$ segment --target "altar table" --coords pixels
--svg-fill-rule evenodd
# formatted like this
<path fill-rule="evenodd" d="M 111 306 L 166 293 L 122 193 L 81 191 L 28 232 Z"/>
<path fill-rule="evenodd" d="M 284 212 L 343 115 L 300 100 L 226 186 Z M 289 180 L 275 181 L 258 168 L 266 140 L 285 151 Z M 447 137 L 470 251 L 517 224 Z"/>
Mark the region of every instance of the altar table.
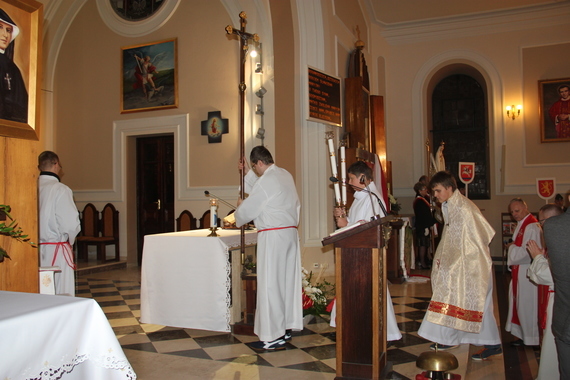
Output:
<path fill-rule="evenodd" d="M 230 332 L 230 324 L 240 320 L 241 308 L 241 263 L 240 252 L 235 250 L 240 247 L 240 230 L 217 229 L 218 237 L 207 237 L 211 230 L 204 229 L 151 235 L 146 235 L 144 239 L 141 278 L 141 322 L 176 327 L 226 332 Z M 256 243 L 257 231 L 245 231 L 245 245 L 252 248 Z"/>
<path fill-rule="evenodd" d="M 0 291 L 0 379 L 41 379 L 45 380 L 60 379 L 65 380 L 136 379 L 136 375 L 126 357 L 105 315 L 96 301 L 92 299 L 53 295 Z"/>

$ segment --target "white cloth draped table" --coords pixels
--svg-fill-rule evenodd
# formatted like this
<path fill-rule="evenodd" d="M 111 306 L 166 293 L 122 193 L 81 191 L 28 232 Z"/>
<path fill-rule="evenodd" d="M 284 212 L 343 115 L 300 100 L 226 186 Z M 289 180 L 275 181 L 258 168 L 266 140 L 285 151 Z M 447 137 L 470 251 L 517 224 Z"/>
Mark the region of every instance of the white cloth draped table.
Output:
<path fill-rule="evenodd" d="M 232 267 L 231 262 L 241 270 L 238 257 L 230 262 L 230 250 L 240 247 L 240 230 L 230 230 L 218 229 L 216 232 L 220 237 L 208 237 L 210 230 L 204 229 L 151 235 L 145 236 L 143 252 L 141 279 L 141 322 L 167 326 L 229 332 L 231 320 L 231 302 L 230 289 L 232 284 L 238 288 L 241 281 L 239 271 L 231 278 Z M 257 231 L 245 231 L 245 246 L 256 245 Z"/>
<path fill-rule="evenodd" d="M 53 295 L 0 291 L 0 379 L 40 379 L 45 380 L 60 379 L 65 380 L 136 379 L 136 375 L 126 357 L 105 315 L 96 301 L 92 299 Z"/>

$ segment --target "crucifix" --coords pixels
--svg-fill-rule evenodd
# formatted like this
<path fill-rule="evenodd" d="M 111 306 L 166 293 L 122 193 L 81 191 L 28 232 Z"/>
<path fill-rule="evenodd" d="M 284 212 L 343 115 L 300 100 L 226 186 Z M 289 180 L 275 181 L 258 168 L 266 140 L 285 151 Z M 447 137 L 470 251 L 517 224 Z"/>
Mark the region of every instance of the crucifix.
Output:
<path fill-rule="evenodd" d="M 256 34 L 247 33 L 246 31 L 247 18 L 246 13 L 242 11 L 239 15 L 240 21 L 240 29 L 234 29 L 231 25 L 227 25 L 225 29 L 227 34 L 232 35 L 237 35 L 240 42 L 240 82 L 238 87 L 239 91 L 240 105 L 240 121 L 239 125 L 240 141 L 240 160 L 245 157 L 245 136 L 245 92 L 247 87 L 245 83 L 245 62 L 249 46 L 249 40 L 253 40 L 255 43 L 259 43 L 259 36 Z M 245 225 L 241 227 L 241 261 L 244 265 L 245 260 Z M 240 198 L 244 199 L 244 170 L 240 170 Z"/>

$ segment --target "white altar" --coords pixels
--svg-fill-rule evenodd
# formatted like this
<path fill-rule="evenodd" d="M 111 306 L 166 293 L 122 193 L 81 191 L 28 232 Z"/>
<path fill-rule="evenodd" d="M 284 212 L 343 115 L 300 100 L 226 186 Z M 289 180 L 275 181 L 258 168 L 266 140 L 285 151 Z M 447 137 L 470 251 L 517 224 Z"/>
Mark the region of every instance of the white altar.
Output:
<path fill-rule="evenodd" d="M 143 251 L 141 278 L 141 322 L 175 327 L 200 329 L 213 331 L 230 332 L 230 325 L 241 319 L 241 304 L 242 286 L 241 281 L 240 230 L 217 229 L 218 237 L 208 237 L 210 230 L 203 229 L 151 235 L 145 236 Z M 249 250 L 254 249 L 257 237 L 257 231 L 245 231 L 245 244 Z"/>
<path fill-rule="evenodd" d="M 96 301 L 92 299 L 53 295 L 0 291 L 0 379 L 60 379 L 65 380 L 136 379 L 136 375 L 126 357 L 105 315 Z"/>

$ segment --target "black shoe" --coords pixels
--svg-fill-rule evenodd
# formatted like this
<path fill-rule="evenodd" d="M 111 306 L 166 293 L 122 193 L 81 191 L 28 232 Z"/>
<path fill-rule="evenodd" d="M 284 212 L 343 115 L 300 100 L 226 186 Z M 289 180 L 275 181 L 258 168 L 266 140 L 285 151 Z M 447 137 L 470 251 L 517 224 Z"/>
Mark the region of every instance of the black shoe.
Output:
<path fill-rule="evenodd" d="M 284 336 L 281 338 L 286 341 L 290 341 L 292 338 L 292 331 L 291 329 L 287 329 Z"/>
<path fill-rule="evenodd" d="M 445 351 L 453 349 L 459 346 L 457 345 L 446 345 L 434 343 L 430 345 L 430 349 L 433 350 L 435 350 L 437 344 L 437 350 L 440 351 Z"/>
<path fill-rule="evenodd" d="M 519 347 L 524 346 L 524 341 L 522 339 L 519 339 L 515 340 L 511 342 L 510 343 L 511 346 L 515 347 Z"/>
<path fill-rule="evenodd" d="M 259 341 L 248 344 L 248 346 L 257 351 L 273 351 L 286 349 L 285 348 L 286 343 L 282 336 L 279 338 L 272 341 Z"/>
<path fill-rule="evenodd" d="M 481 361 L 486 360 L 492 356 L 502 354 L 503 352 L 500 344 L 498 345 L 486 345 L 482 350 L 471 356 L 472 359 L 477 361 Z"/>

